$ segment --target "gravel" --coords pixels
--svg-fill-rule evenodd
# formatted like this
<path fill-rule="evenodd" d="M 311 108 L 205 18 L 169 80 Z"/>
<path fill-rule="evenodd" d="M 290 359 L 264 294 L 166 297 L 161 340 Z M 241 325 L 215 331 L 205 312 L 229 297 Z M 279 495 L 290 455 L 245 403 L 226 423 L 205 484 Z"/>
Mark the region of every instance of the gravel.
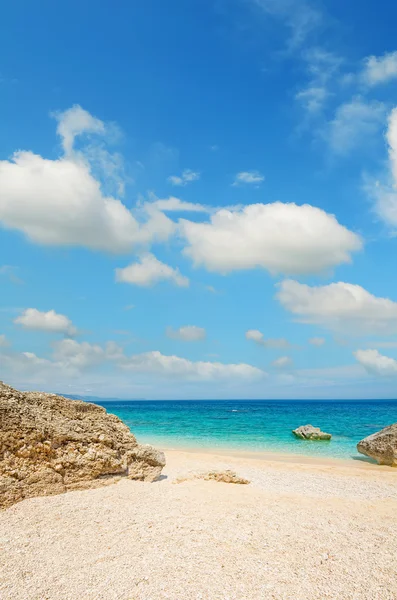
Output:
<path fill-rule="evenodd" d="M 102 488 L 26 500 L 0 513 L 0 596 L 1 600 L 287 600 L 327 599 L 350 600 L 397 600 L 397 594 L 397 486 L 397 471 L 349 466 L 262 461 L 248 458 L 177 452 L 167 452 L 168 463 L 162 480 L 153 484 L 125 480 Z M 191 478 L 194 474 L 215 469 L 231 469 L 252 483 L 242 486 Z M 185 478 L 185 482 L 175 483 L 176 478 Z"/>

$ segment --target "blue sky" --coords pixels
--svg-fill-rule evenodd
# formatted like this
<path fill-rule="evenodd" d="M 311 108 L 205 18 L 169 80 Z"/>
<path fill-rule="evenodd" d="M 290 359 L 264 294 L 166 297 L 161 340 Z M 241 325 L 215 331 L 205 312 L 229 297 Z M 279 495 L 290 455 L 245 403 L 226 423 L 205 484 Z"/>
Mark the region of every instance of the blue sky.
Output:
<path fill-rule="evenodd" d="M 394 2 L 353 4 L 295 0 L 217 0 L 145 2 L 41 3 L 39 12 L 27 0 L 5 6 L 0 27 L 0 244 L 0 377 L 20 388 L 38 388 L 68 393 L 129 398 L 395 398 L 397 380 L 397 283 L 396 279 L 397 221 L 397 48 L 394 29 L 397 9 Z"/>

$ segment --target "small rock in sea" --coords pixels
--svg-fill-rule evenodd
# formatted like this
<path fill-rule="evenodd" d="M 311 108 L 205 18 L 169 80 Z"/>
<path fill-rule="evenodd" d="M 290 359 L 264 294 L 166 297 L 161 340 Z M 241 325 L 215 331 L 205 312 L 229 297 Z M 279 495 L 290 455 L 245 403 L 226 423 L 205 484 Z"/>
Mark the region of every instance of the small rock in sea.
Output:
<path fill-rule="evenodd" d="M 357 451 L 374 459 L 381 465 L 385 465 L 397 467 L 397 423 L 395 423 L 361 440 L 357 445 Z"/>
<path fill-rule="evenodd" d="M 296 436 L 301 439 L 316 441 L 323 441 L 330 440 L 332 436 L 328 433 L 321 431 L 320 428 L 313 426 L 309 424 L 304 426 L 301 426 L 291 432 Z"/>

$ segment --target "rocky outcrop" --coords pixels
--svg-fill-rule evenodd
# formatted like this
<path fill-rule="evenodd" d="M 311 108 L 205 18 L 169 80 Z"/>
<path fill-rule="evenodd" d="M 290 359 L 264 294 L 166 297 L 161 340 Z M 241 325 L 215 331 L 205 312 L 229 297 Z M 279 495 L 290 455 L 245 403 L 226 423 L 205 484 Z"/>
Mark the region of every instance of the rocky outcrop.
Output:
<path fill-rule="evenodd" d="M 376 460 L 379 464 L 397 467 L 397 423 L 395 423 L 361 440 L 357 445 L 357 451 Z"/>
<path fill-rule="evenodd" d="M 300 439 L 316 441 L 326 441 L 331 439 L 331 434 L 321 431 L 320 428 L 313 426 L 309 424 L 307 425 L 299 427 L 291 432 Z"/>
<path fill-rule="evenodd" d="M 127 426 L 116 415 L 108 414 L 103 407 L 82 401 L 72 400 L 53 394 L 34 392 L 20 392 L 0 382 L 0 507 L 6 507 L 27 497 L 55 494 L 74 489 L 90 487 L 111 481 L 118 477 L 149 481 L 153 481 L 158 478 L 165 464 L 164 454 L 150 446 L 139 445 Z"/>

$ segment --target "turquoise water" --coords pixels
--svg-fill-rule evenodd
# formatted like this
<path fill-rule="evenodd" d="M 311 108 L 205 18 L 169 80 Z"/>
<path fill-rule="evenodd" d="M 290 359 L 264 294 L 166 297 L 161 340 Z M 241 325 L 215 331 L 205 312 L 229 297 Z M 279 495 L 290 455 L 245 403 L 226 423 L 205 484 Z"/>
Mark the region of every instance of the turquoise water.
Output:
<path fill-rule="evenodd" d="M 328 457 L 343 458 L 359 457 L 356 448 L 357 441 L 386 426 L 397 421 L 397 401 L 191 401 L 104 401 L 100 399 L 89 399 L 103 406 L 123 420 L 131 429 L 140 442 L 150 443 L 165 447 L 206 448 L 223 448 L 256 451 L 266 451 L 287 452 Z M 333 435 L 331 442 L 309 442 L 295 439 L 291 432 L 294 428 L 310 423 Z"/>

